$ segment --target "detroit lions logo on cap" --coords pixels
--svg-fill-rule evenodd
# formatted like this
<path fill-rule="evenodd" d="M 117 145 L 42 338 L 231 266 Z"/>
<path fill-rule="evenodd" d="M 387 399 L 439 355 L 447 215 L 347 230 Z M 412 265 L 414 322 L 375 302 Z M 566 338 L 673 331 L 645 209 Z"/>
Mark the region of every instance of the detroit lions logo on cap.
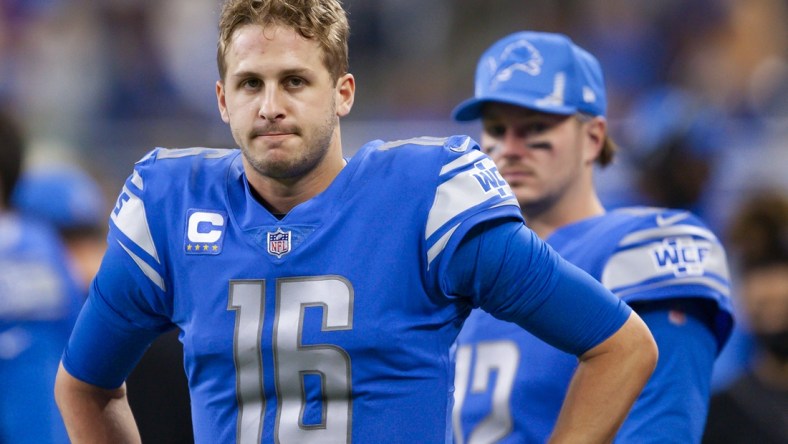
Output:
<path fill-rule="evenodd" d="M 517 60 L 519 61 L 497 71 L 494 77 L 492 84 L 494 85 L 500 82 L 505 82 L 510 80 L 516 71 L 521 71 L 533 76 L 538 76 L 541 72 L 541 70 L 544 60 L 541 54 L 528 40 L 522 39 L 514 42 L 506 46 L 497 58 L 491 57 L 488 61 L 492 73 L 499 69 L 501 63 L 510 60 Z M 512 53 L 518 53 L 514 57 Z"/>
<path fill-rule="evenodd" d="M 188 254 L 203 254 L 216 255 L 221 253 L 226 226 L 227 215 L 224 211 L 210 210 L 189 209 L 187 213 L 187 223 L 186 238 L 184 244 L 184 251 Z"/>

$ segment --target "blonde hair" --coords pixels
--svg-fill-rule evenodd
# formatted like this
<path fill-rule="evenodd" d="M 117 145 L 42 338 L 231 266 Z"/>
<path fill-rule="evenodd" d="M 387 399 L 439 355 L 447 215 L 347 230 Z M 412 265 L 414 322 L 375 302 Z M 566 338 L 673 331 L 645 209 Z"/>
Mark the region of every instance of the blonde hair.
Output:
<path fill-rule="evenodd" d="M 239 27 L 250 24 L 263 26 L 282 25 L 292 28 L 305 38 L 317 41 L 323 51 L 323 62 L 334 81 L 349 71 L 348 50 L 349 26 L 346 13 L 339 0 L 227 0 L 223 3 L 219 24 L 219 36 L 217 54 L 217 62 L 220 78 L 224 80 L 227 67 L 225 61 L 226 53 L 234 33 Z"/>

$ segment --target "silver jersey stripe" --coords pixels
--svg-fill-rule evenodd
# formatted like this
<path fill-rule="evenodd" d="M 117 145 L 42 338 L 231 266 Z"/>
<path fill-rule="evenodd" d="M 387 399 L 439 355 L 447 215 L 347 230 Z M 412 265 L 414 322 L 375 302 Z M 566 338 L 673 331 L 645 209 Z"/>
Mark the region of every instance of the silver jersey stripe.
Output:
<path fill-rule="evenodd" d="M 162 277 L 149 265 L 125 246 L 122 242 L 118 241 L 119 244 L 124 250 L 133 260 L 143 273 L 156 285 L 163 291 L 166 291 L 165 283 Z"/>
<path fill-rule="evenodd" d="M 156 262 L 160 262 L 150 229 L 148 225 L 143 201 L 131 191 L 128 187 L 124 186 L 123 193 L 129 199 L 122 203 L 116 215 L 114 211 L 111 214 L 111 219 L 120 231 L 152 257 Z"/>
<path fill-rule="evenodd" d="M 132 176 L 130 180 L 132 184 L 133 184 L 140 190 L 144 190 L 144 184 L 143 180 L 141 176 L 138 172 L 137 170 L 133 170 Z"/>
<path fill-rule="evenodd" d="M 227 149 L 210 148 L 198 147 L 192 147 L 194 148 L 160 149 L 157 154 L 157 159 L 181 158 L 191 156 L 202 155 L 206 158 L 220 158 L 232 154 L 235 150 Z"/>
<path fill-rule="evenodd" d="M 697 285 L 705 286 L 711 288 L 726 297 L 730 297 L 730 291 L 729 287 L 712 278 L 701 277 L 689 278 L 673 279 L 668 281 L 658 282 L 629 289 L 620 291 L 612 291 L 621 298 L 625 298 L 634 293 L 643 292 L 665 287 L 672 286 Z"/>
<path fill-rule="evenodd" d="M 476 150 L 472 150 L 460 157 L 445 165 L 440 172 L 440 176 L 457 169 L 464 167 L 479 160 L 481 158 L 486 156 L 480 151 Z M 467 139 L 465 143 L 466 145 L 470 143 L 470 139 Z"/>
<path fill-rule="evenodd" d="M 646 241 L 652 239 L 681 236 L 697 236 L 712 241 L 717 241 L 716 237 L 710 230 L 695 226 L 689 225 L 676 225 L 646 229 L 630 234 L 622 239 L 619 244 L 620 248 Z"/>
<path fill-rule="evenodd" d="M 459 223 L 450 229 L 436 241 L 434 243 L 429 249 L 427 255 L 427 265 L 428 271 L 432 262 L 445 248 L 450 238 L 459 226 Z M 506 205 L 518 205 L 514 199 L 510 199 L 489 207 L 491 208 L 495 208 Z"/>
<path fill-rule="evenodd" d="M 394 148 L 409 144 L 415 145 L 430 146 L 443 146 L 447 138 L 433 137 L 417 137 L 417 138 L 398 140 L 387 142 L 379 146 L 377 149 L 381 151 L 385 151 Z"/>
<path fill-rule="evenodd" d="M 452 235 L 456 230 L 459 227 L 459 223 L 450 229 L 433 244 L 429 249 L 427 255 L 427 266 L 428 271 L 431 263 L 444 249 Z"/>

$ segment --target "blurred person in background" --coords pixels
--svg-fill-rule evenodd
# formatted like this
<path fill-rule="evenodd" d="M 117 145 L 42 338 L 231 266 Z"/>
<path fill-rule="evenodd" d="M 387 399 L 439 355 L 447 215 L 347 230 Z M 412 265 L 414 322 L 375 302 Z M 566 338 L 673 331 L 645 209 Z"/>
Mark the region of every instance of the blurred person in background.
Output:
<path fill-rule="evenodd" d="M 783 0 L 732 0 L 718 3 L 709 8 L 680 4 L 683 11 L 687 8 L 707 14 L 708 10 L 722 9 L 711 26 L 691 26 L 685 30 L 681 48 L 675 53 L 670 69 L 671 82 L 693 91 L 722 110 L 730 118 L 736 118 L 737 126 L 744 124 L 747 128 L 742 136 L 751 138 L 764 129 L 763 123 L 776 116 L 787 116 L 788 78 L 788 29 L 784 25 L 788 19 L 788 4 Z"/>
<path fill-rule="evenodd" d="M 771 190 L 759 193 L 744 201 L 731 224 L 728 239 L 733 261 L 740 277 L 741 324 L 755 339 L 756 353 L 747 372 L 722 391 L 712 396 L 703 444 L 783 444 L 788 442 L 788 192 Z"/>
<path fill-rule="evenodd" d="M 724 114 L 691 92 L 674 86 L 664 86 L 646 92 L 635 100 L 627 115 L 628 123 L 622 132 L 622 145 L 629 147 L 622 157 L 634 171 L 634 184 L 641 201 L 650 206 L 687 210 L 700 217 L 708 224 L 716 223 L 709 193 L 717 168 L 721 150 L 728 136 L 726 127 L 718 125 L 724 118 Z"/>
<path fill-rule="evenodd" d="M 83 298 L 87 297 L 90 285 L 99 267 L 106 248 L 106 215 L 109 210 L 109 201 L 99 181 L 86 169 L 75 164 L 59 163 L 47 163 L 29 168 L 24 171 L 15 189 L 12 200 L 19 212 L 29 217 L 44 221 L 56 228 L 67 249 L 70 260 L 67 262 L 81 286 Z M 128 378 L 129 401 L 144 442 L 155 442 L 161 444 L 193 443 L 188 391 L 185 374 L 183 369 L 182 348 L 175 330 L 159 337 L 144 354 L 139 364 Z"/>
<path fill-rule="evenodd" d="M 606 95 L 601 67 L 595 57 L 561 34 L 538 32 L 518 32 L 498 40 L 480 57 L 476 73 L 474 97 L 458 105 L 451 114 L 456 121 L 482 120 L 481 147 L 490 155 L 518 199 L 527 225 L 566 259 L 588 272 L 637 311 L 652 331 L 661 352 L 657 368 L 617 435 L 616 442 L 659 443 L 697 443 L 701 439 L 709 396 L 712 367 L 717 355 L 726 343 L 733 324 L 727 263 L 723 246 L 702 220 L 686 210 L 632 206 L 607 212 L 597 195 L 593 180 L 595 165 L 603 167 L 612 162 L 617 148 L 607 133 Z M 469 317 L 458 338 L 454 423 L 457 442 L 545 442 L 558 416 L 577 358 L 555 349 L 535 337 L 477 309 Z"/>
<path fill-rule="evenodd" d="M 56 408 L 54 396 L 54 380 L 60 358 L 82 302 L 79 285 L 67 266 L 67 253 L 54 228 L 42 221 L 18 213 L 11 204 L 11 197 L 20 175 L 27 148 L 25 136 L 17 123 L 4 113 L 0 113 L 0 443 L 69 443 L 63 422 Z"/>
<path fill-rule="evenodd" d="M 34 166 L 24 171 L 12 198 L 16 208 L 23 214 L 46 221 L 57 229 L 67 248 L 71 258 L 70 265 L 86 296 L 91 282 L 97 271 L 106 248 L 106 225 L 105 216 L 109 208 L 109 202 L 97 180 L 79 166 L 59 163 Z"/>

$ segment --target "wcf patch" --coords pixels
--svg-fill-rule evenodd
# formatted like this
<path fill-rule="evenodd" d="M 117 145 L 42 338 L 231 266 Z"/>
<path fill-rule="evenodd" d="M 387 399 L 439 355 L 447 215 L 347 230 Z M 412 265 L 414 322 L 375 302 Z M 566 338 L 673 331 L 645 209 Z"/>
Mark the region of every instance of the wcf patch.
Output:
<path fill-rule="evenodd" d="M 187 213 L 187 227 L 184 245 L 184 251 L 188 254 L 205 254 L 216 255 L 221 253 L 226 226 L 227 219 L 227 213 L 222 211 L 209 210 L 189 209 Z"/>
<path fill-rule="evenodd" d="M 710 246 L 705 242 L 696 242 L 690 237 L 663 238 L 663 241 L 652 248 L 651 252 L 657 269 L 665 271 L 671 271 L 676 277 L 693 276 L 700 276 L 704 274 L 705 270 L 705 264 L 711 252 Z"/>
<path fill-rule="evenodd" d="M 513 195 L 512 191 L 507 183 L 501 175 L 491 159 L 486 158 L 474 164 L 473 176 L 478 182 L 485 194 L 486 193 L 493 191 L 497 192 L 501 197 L 509 197 Z"/>

